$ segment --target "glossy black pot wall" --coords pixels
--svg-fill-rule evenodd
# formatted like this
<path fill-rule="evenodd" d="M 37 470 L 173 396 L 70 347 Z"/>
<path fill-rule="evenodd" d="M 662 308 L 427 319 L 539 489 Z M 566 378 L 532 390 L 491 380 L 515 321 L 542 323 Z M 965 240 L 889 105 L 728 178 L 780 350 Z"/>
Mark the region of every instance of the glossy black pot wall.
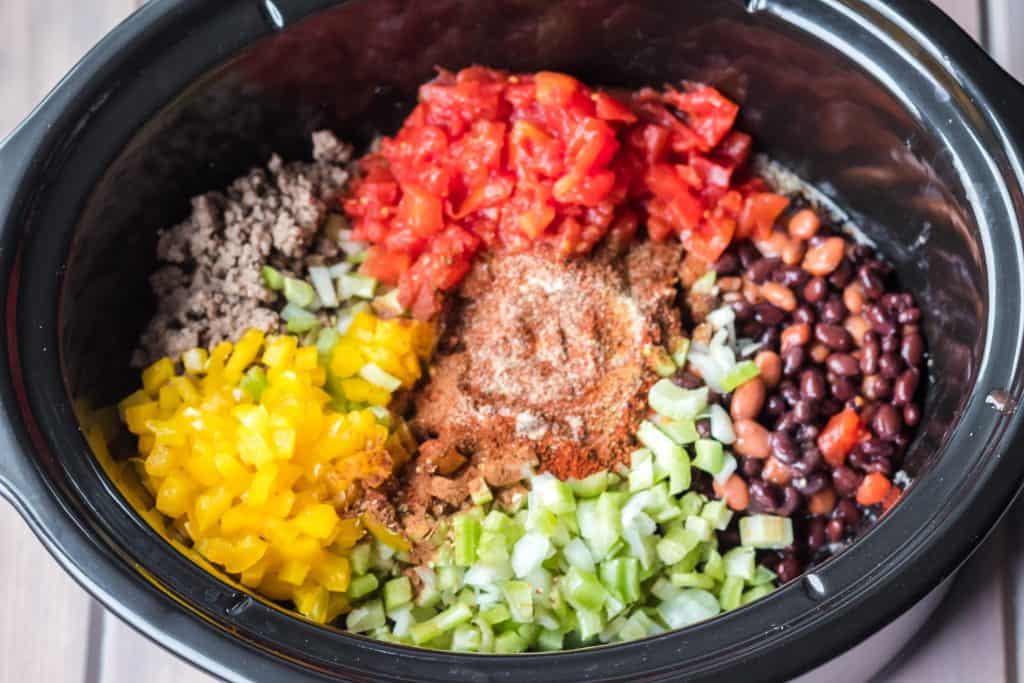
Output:
<path fill-rule="evenodd" d="M 0 394 L 4 416 L 0 478 L 3 490 L 62 564 L 107 606 L 162 644 L 221 676 L 235 680 L 432 680 L 503 681 L 772 680 L 796 675 L 851 647 L 898 616 L 949 576 L 991 528 L 1024 479 L 1024 461 L 1013 452 L 1021 418 L 985 403 L 990 391 L 1004 391 L 1011 405 L 1021 398 L 1023 273 L 1021 137 L 1009 128 L 1024 105 L 1024 93 L 940 12 L 920 0 L 645 0 L 444 0 L 439 2 L 286 0 L 155 0 L 107 37 L 0 150 L 0 279 L 9 283 Z M 757 135 L 760 148 L 815 183 L 845 206 L 888 256 L 923 303 L 932 354 L 924 427 L 908 458 L 919 478 L 895 510 L 853 547 L 762 601 L 690 629 L 634 643 L 560 654 L 492 657 L 435 653 L 388 645 L 307 623 L 203 572 L 151 531 L 102 475 L 77 428 L 70 397 L 104 404 L 130 388 L 129 354 L 154 303 L 147 291 L 157 230 L 186 216 L 190 195 L 222 185 L 274 151 L 303 157 L 309 132 L 327 126 L 358 142 L 395 127 L 436 64 L 454 69 L 473 63 L 525 70 L 560 68 L 595 83 L 635 86 L 689 78 L 713 83 L 744 105 L 741 126 Z"/>

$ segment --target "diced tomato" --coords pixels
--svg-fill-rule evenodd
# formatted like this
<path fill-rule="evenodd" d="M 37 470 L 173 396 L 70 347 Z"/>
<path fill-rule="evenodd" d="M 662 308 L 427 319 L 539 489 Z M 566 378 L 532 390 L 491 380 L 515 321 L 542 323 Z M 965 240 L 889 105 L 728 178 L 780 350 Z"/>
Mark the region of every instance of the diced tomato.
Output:
<path fill-rule="evenodd" d="M 892 485 L 889 479 L 883 474 L 876 472 L 871 472 L 865 476 L 857 490 L 856 495 L 856 501 L 863 506 L 870 506 L 883 502 L 891 491 Z"/>
<path fill-rule="evenodd" d="M 784 196 L 768 192 L 761 192 L 748 195 L 739 217 L 737 238 L 742 239 L 748 237 L 763 239 L 767 238 L 771 233 L 776 220 L 789 205 L 789 200 Z"/>
<path fill-rule="evenodd" d="M 715 262 L 735 237 L 768 230 L 785 206 L 761 184 L 732 187 L 735 171 L 749 159 L 750 136 L 732 130 L 738 107 L 714 89 L 704 85 L 658 91 L 648 88 L 631 93 L 595 92 L 571 76 L 553 72 L 513 75 L 479 66 L 452 73 L 441 69 L 435 79 L 419 88 L 419 102 L 396 135 L 360 161 L 360 175 L 341 204 L 353 222 L 353 237 L 373 244 L 364 270 L 387 282 L 398 282 L 400 301 L 420 318 L 436 314 L 445 292 L 459 285 L 480 248 L 524 251 L 539 242 L 548 242 L 567 258 L 587 253 L 605 239 L 619 248 L 632 240 L 643 222 L 652 240 L 681 239 L 686 249 L 703 259 Z"/>
<path fill-rule="evenodd" d="M 397 284 L 405 273 L 410 269 L 411 259 L 407 253 L 390 252 L 381 246 L 372 246 L 368 251 L 366 260 L 361 268 L 362 272 L 387 284 Z"/>
<path fill-rule="evenodd" d="M 825 460 L 834 467 L 844 464 L 849 454 L 858 441 L 861 431 L 861 418 L 853 409 L 848 409 L 832 416 L 818 437 L 817 444 Z"/>

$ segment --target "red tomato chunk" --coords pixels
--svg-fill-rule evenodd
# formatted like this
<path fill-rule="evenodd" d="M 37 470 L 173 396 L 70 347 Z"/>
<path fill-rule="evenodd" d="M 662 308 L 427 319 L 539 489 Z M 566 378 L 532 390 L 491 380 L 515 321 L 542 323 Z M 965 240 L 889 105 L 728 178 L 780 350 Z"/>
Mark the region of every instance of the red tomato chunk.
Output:
<path fill-rule="evenodd" d="M 361 177 L 343 204 L 354 224 L 354 238 L 373 243 L 363 271 L 399 288 L 399 301 L 421 319 L 437 313 L 444 293 L 457 286 L 480 249 L 526 250 L 541 242 L 552 244 L 564 257 L 586 254 L 605 238 L 624 244 L 632 240 L 643 222 L 652 240 L 681 239 L 686 249 L 714 262 L 734 238 L 767 232 L 788 203 L 755 180 L 737 185 L 733 175 L 750 157 L 751 137 L 733 130 L 739 107 L 710 86 L 687 84 L 684 88 L 617 93 L 594 91 L 566 74 L 543 72 L 524 76 L 473 66 L 455 74 L 445 71 L 420 89 L 419 103 L 399 132 L 361 160 Z"/>

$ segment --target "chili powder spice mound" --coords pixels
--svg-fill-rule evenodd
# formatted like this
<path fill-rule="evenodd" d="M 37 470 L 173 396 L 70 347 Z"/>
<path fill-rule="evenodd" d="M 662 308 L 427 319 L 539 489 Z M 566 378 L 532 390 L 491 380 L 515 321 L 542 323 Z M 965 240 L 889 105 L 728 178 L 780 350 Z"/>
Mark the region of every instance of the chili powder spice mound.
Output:
<path fill-rule="evenodd" d="M 552 251 L 540 249 L 527 253 L 494 253 L 480 257 L 452 300 L 429 381 L 418 396 L 412 425 L 423 442 L 423 450 L 435 454 L 453 451 L 471 460 L 472 467 L 484 473 L 514 471 L 517 464 L 535 464 L 561 478 L 581 478 L 626 462 L 635 446 L 633 434 L 647 412 L 645 394 L 657 377 L 647 364 L 645 351 L 651 344 L 669 344 L 682 334 L 676 299 L 682 248 L 679 244 L 647 242 L 632 245 L 624 254 L 605 249 L 588 256 L 565 261 Z"/>

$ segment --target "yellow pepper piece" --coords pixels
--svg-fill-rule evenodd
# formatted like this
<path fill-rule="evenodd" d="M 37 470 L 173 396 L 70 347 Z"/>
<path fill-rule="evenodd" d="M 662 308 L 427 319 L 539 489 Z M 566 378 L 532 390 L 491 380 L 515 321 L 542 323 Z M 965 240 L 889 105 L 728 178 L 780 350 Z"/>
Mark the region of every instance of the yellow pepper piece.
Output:
<path fill-rule="evenodd" d="M 378 541 L 400 552 L 407 552 L 411 550 L 411 546 L 408 540 L 403 536 L 391 530 L 384 524 L 368 513 L 364 513 L 361 517 L 362 524 Z"/>

